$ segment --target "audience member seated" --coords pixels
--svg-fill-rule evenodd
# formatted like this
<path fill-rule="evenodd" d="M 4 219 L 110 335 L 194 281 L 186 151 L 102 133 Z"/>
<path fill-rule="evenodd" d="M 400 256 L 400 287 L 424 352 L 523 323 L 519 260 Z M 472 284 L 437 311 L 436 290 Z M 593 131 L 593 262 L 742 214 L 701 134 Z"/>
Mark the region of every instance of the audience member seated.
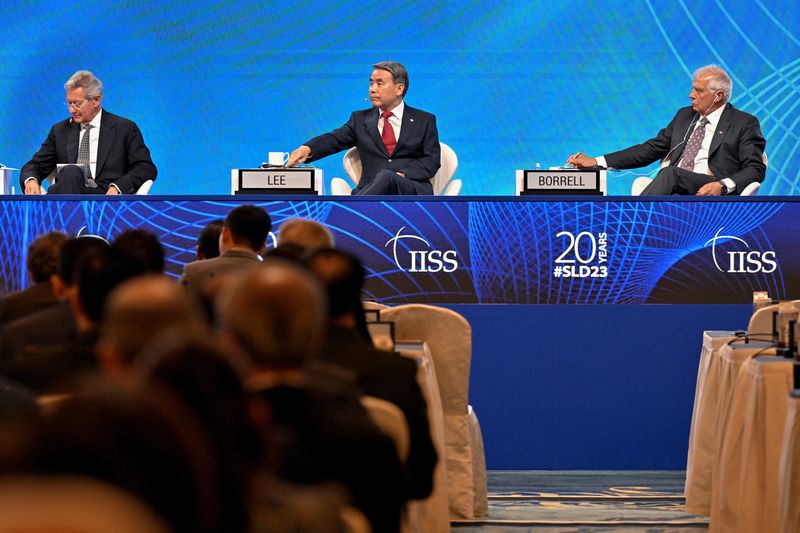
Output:
<path fill-rule="evenodd" d="M 77 285 L 75 281 L 75 266 L 84 256 L 99 250 L 107 250 L 109 245 L 105 240 L 87 236 L 69 240 L 63 245 L 58 273 L 52 277 L 53 290 L 60 303 L 11 322 L 3 327 L 0 336 L 0 374 L 5 365 L 13 364 L 14 360 L 21 358 L 26 351 L 35 351 L 41 348 L 63 345 L 77 337 L 77 326 L 70 302 L 77 292 Z"/>
<path fill-rule="evenodd" d="M 220 254 L 217 258 L 194 261 L 185 265 L 179 281 L 195 301 L 202 302 L 206 296 L 205 291 L 213 290 L 206 287 L 222 276 L 255 266 L 261 262 L 261 255 L 266 251 L 266 240 L 271 229 L 271 220 L 268 214 L 259 207 L 251 205 L 243 205 L 233 209 L 226 217 L 219 240 Z"/>
<path fill-rule="evenodd" d="M 217 490 L 210 449 L 194 416 L 167 390 L 151 386 L 145 389 L 109 389 L 101 384 L 84 384 L 83 394 L 73 396 L 60 404 L 34 435 L 31 445 L 19 450 L 17 460 L 11 463 L 7 458 L 2 462 L 4 474 L 13 473 L 82 475 L 114 484 L 139 497 L 165 518 L 175 532 L 198 533 L 226 530 L 218 527 Z M 42 502 L 44 512 L 48 502 Z"/>
<path fill-rule="evenodd" d="M 164 249 L 156 236 L 152 233 L 144 230 L 133 229 L 125 231 L 115 238 L 111 245 L 112 256 L 115 263 L 114 268 L 119 272 L 122 279 L 127 279 L 144 274 L 159 274 L 164 272 Z"/>
<path fill-rule="evenodd" d="M 175 391 L 201 423 L 215 457 L 216 475 L 219 486 L 222 530 L 230 532 L 243 532 L 248 530 L 248 491 L 252 481 L 252 476 L 261 459 L 260 439 L 248 417 L 247 400 L 239 374 L 216 346 L 207 340 L 202 340 L 184 330 L 167 330 L 156 336 L 134 362 L 133 371 L 140 379 L 156 382 Z M 139 285 L 138 280 L 133 280 L 125 289 L 132 291 Z M 153 318 L 158 320 L 160 313 L 155 305 L 150 308 L 155 312 Z M 145 316 L 146 308 L 140 307 L 139 319 Z M 170 285 L 171 289 L 182 292 L 180 288 Z"/>
<path fill-rule="evenodd" d="M 26 263 L 29 280 L 34 284 L 26 289 L 6 296 L 0 300 L 0 325 L 5 324 L 13 320 L 51 306 L 57 303 L 52 286 L 51 277 L 58 272 L 62 245 L 68 240 L 67 235 L 61 232 L 51 232 L 38 236 L 28 247 Z"/>
<path fill-rule="evenodd" d="M 319 249 L 306 260 L 306 265 L 320 280 L 328 293 L 329 311 L 327 341 L 320 353 L 320 359 L 354 371 L 357 376 L 357 384 L 365 394 L 386 400 L 401 408 L 408 424 L 410 436 L 410 446 L 406 469 L 409 499 L 423 499 L 431 493 L 437 456 L 431 437 L 427 413 L 427 406 L 416 378 L 417 366 L 413 360 L 374 348 L 357 330 L 358 314 L 363 314 L 361 296 L 365 271 L 358 259 L 350 254 L 332 249 Z"/>
<path fill-rule="evenodd" d="M 71 293 L 70 302 L 77 329 L 77 334 L 63 343 L 49 346 L 26 346 L 22 355 L 3 367 L 4 375 L 39 391 L 51 390 L 58 387 L 57 383 L 74 374 L 98 369 L 95 352 L 98 336 L 98 326 L 106 298 L 113 288 L 122 281 L 121 274 L 115 267 L 110 250 L 100 248 L 84 254 L 77 262 L 75 269 L 76 292 Z"/>
<path fill-rule="evenodd" d="M 294 244 L 306 249 L 331 248 L 334 246 L 334 238 L 332 233 L 327 227 L 320 223 L 309 219 L 295 218 L 284 221 L 280 226 L 278 240 L 279 246 L 290 244 Z"/>
<path fill-rule="evenodd" d="M 224 223 L 221 219 L 210 221 L 201 232 L 197 240 L 195 248 L 197 260 L 210 259 L 220 256 L 219 241 Z"/>
<path fill-rule="evenodd" d="M 101 366 L 106 374 L 114 378 L 122 376 L 134 363 L 138 355 L 146 345 L 165 331 L 192 335 L 201 338 L 209 336 L 209 332 L 203 329 L 201 320 L 189 303 L 184 291 L 175 285 L 166 276 L 150 274 L 137 277 L 124 282 L 113 291 L 107 300 L 101 325 L 97 353 Z"/>
<path fill-rule="evenodd" d="M 387 532 L 398 531 L 402 506 L 405 502 L 404 475 L 392 441 L 372 424 L 360 402 L 351 374 L 331 368 L 308 370 L 309 360 L 317 355 L 324 339 L 326 299 L 318 282 L 300 267 L 282 260 L 268 259 L 263 266 L 242 275 L 220 298 L 225 340 L 231 348 L 243 351 L 250 357 L 251 366 L 248 370 L 247 387 L 253 394 L 253 412 L 269 413 L 271 444 L 277 453 L 276 470 L 285 479 L 299 483 L 340 482 L 350 490 L 355 504 L 368 518 L 374 531 Z"/>

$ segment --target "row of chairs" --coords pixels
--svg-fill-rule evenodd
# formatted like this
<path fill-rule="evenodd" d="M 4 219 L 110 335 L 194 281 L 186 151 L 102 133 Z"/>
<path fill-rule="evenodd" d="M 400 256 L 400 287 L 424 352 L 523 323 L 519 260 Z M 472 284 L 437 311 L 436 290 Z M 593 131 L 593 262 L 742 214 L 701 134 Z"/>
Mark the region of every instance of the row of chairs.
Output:
<path fill-rule="evenodd" d="M 365 309 L 379 310 L 381 322 L 394 322 L 396 343 L 424 343 L 426 357 L 430 357 L 435 390 L 426 395 L 430 406 L 433 439 L 440 457 L 434 484 L 434 493 L 426 500 L 412 504 L 409 515 L 420 520 L 417 524 L 408 524 L 404 531 L 421 531 L 417 525 L 425 523 L 425 531 L 448 531 L 449 525 L 442 515 L 455 519 L 472 519 L 485 516 L 488 510 L 487 477 L 483 440 L 477 416 L 468 399 L 472 343 L 472 332 L 468 321 L 458 313 L 442 307 L 420 304 L 408 304 L 391 307 L 373 302 L 365 302 Z M 386 430 L 389 435 L 402 440 L 403 431 L 401 427 L 394 430 Z M 403 450 L 407 445 L 400 444 L 398 449 Z M 376 423 L 380 428 L 382 422 L 376 419 Z"/>

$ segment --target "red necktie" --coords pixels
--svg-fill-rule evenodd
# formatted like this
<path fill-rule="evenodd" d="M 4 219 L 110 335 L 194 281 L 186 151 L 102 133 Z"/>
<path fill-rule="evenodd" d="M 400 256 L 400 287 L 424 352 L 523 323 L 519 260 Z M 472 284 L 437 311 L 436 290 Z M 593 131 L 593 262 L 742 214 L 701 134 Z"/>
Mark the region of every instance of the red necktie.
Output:
<path fill-rule="evenodd" d="M 394 132 L 392 127 L 389 121 L 389 117 L 393 116 L 392 112 L 388 111 L 382 113 L 383 121 L 382 140 L 390 156 L 394 150 L 396 146 L 396 140 Z"/>

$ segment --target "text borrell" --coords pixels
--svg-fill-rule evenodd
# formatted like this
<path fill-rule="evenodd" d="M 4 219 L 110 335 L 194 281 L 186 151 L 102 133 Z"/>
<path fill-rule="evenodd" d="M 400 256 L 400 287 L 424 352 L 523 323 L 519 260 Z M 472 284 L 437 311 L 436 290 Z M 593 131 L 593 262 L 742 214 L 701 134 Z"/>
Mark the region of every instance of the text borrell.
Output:
<path fill-rule="evenodd" d="M 583 176 L 579 175 L 540 175 L 538 178 L 538 185 L 541 187 L 587 187 L 583 180 Z"/>

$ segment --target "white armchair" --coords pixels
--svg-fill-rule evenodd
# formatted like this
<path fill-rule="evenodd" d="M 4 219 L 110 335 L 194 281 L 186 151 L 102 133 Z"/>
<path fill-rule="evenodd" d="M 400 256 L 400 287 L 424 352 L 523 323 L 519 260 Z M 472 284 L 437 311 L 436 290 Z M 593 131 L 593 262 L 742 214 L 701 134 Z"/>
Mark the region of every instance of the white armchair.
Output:
<path fill-rule="evenodd" d="M 433 186 L 433 194 L 439 196 L 458 196 L 462 186 L 462 180 L 453 178 L 458 166 L 458 158 L 452 148 L 446 144 L 440 142 L 441 155 L 439 172 L 430 180 Z M 331 180 L 331 195 L 350 195 L 353 190 L 360 180 L 362 169 L 360 157 L 357 148 L 350 148 L 343 157 L 343 166 L 352 184 L 344 179 L 336 177 Z"/>
<path fill-rule="evenodd" d="M 149 180 L 146 180 L 137 190 L 135 194 L 138 195 L 148 195 L 151 188 L 153 184 L 153 179 Z M 45 178 L 48 183 L 48 187 L 53 185 L 55 183 L 56 175 L 54 170 L 52 173 Z M 41 189 L 41 194 L 46 194 L 47 192 L 43 186 Z"/>
<path fill-rule="evenodd" d="M 633 181 L 631 188 L 631 196 L 639 196 L 644 190 L 654 179 L 646 176 L 640 176 Z M 740 192 L 739 196 L 757 196 L 761 185 L 759 182 L 753 182 L 748 185 Z M 765 166 L 768 166 L 768 158 L 766 152 L 762 155 Z M 669 164 L 668 160 L 661 163 L 661 168 L 663 168 Z"/>

